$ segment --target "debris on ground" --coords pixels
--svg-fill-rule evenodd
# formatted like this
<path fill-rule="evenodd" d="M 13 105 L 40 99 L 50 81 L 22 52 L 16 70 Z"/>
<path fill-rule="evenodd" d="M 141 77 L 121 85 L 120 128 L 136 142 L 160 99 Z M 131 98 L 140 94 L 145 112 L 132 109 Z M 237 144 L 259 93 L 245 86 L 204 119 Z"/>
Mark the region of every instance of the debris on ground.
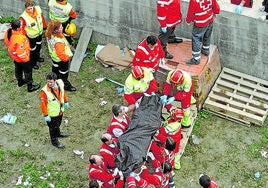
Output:
<path fill-rule="evenodd" d="M 4 123 L 14 125 L 17 119 L 18 118 L 10 113 L 7 113 L 7 114 L 2 117 L 1 116 L 0 123 Z"/>
<path fill-rule="evenodd" d="M 84 159 L 84 151 L 76 150 L 78 149 L 73 149 L 73 151 L 76 155 L 80 156 L 81 159 Z"/>

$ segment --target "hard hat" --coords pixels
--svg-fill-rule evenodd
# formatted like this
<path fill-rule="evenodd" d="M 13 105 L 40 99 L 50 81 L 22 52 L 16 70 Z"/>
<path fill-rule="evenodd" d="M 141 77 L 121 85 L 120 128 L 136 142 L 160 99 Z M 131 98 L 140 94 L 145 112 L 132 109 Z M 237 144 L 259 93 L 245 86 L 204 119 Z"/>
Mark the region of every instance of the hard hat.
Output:
<path fill-rule="evenodd" d="M 178 108 L 177 108 L 171 111 L 171 118 L 176 121 L 179 121 L 183 118 L 184 114 L 183 110 Z"/>
<path fill-rule="evenodd" d="M 132 69 L 132 73 L 133 77 L 137 79 L 138 80 L 142 78 L 143 78 L 144 74 L 144 69 L 142 67 L 138 66 L 134 66 Z"/>
<path fill-rule="evenodd" d="M 182 83 L 184 79 L 183 74 L 180 70 L 175 70 L 171 73 L 170 80 L 170 81 L 176 84 L 181 84 Z"/>
<path fill-rule="evenodd" d="M 71 22 L 66 26 L 65 31 L 65 33 L 71 36 L 75 36 L 76 34 L 76 25 L 72 22 Z"/>

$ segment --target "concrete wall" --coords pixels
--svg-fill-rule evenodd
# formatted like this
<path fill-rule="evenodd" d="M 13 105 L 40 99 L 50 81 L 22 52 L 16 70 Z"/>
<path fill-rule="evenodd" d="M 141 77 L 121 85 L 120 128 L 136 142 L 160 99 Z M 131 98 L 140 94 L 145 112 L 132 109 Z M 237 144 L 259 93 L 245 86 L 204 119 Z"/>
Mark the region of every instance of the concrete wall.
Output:
<path fill-rule="evenodd" d="M 68 0 L 78 12 L 78 18 L 74 21 L 79 27 L 86 26 L 94 27 L 93 40 L 97 40 L 101 44 L 106 44 L 110 42 L 117 45 L 124 46 L 128 46 L 133 49 L 140 41 L 148 35 L 153 33 L 157 34 L 159 25 L 157 21 L 155 12 L 156 4 L 156 0 L 98 0 Z M 268 52 L 264 52 L 268 46 L 268 21 L 263 21 L 257 18 L 265 14 L 259 12 L 255 9 L 250 9 L 244 8 L 242 15 L 237 15 L 232 13 L 234 6 L 221 1 L 220 4 L 222 10 L 215 20 L 212 38 L 212 43 L 218 46 L 221 62 L 223 66 L 248 74 L 268 80 L 268 70 L 267 66 Z M 0 9 L 2 17 L 9 16 L 18 17 L 24 8 L 24 0 L 0 0 L 1 5 Z M 191 38 L 191 31 L 192 27 L 184 23 L 176 28 L 177 35 L 186 38 Z M 46 16 L 48 8 L 46 0 L 36 0 L 35 3 L 41 6 Z M 182 9 L 183 17 L 185 17 L 188 5 L 188 2 L 182 0 Z"/>

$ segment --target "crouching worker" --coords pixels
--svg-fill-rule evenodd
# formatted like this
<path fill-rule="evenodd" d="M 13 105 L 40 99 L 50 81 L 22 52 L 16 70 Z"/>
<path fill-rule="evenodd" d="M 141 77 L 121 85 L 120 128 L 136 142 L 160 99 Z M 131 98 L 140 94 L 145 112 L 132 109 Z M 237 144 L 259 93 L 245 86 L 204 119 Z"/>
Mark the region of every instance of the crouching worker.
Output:
<path fill-rule="evenodd" d="M 137 109 L 139 105 L 139 102 L 137 102 L 143 95 L 144 94 L 153 95 L 157 88 L 156 80 L 153 75 L 151 71 L 147 68 L 138 66 L 134 66 L 132 69 L 131 73 L 127 78 L 125 82 L 124 91 L 125 91 L 124 96 L 124 97 L 128 104 L 129 105 L 135 104 Z"/>
<path fill-rule="evenodd" d="M 94 154 L 92 154 L 89 158 L 89 169 L 88 167 L 89 173 L 89 178 L 91 181 L 94 180 L 94 182 L 90 182 L 90 187 L 94 187 L 92 184 L 94 183 L 96 185 L 95 181 L 97 180 L 99 187 L 104 188 L 123 188 L 124 184 L 123 179 L 123 175 L 121 171 L 120 171 L 116 168 L 113 170 L 109 170 L 104 162 L 102 157 L 98 155 Z M 119 177 L 119 179 L 115 185 L 115 179 L 118 179 Z"/>
<path fill-rule="evenodd" d="M 172 102 L 176 101 L 180 101 L 181 103 L 182 108 L 184 112 L 184 116 L 181 121 L 182 128 L 186 128 L 191 126 L 190 107 L 191 103 L 195 102 L 191 102 L 193 89 L 192 79 L 190 74 L 184 71 L 177 69 L 169 72 L 167 76 L 166 82 L 164 84 L 164 88 L 163 92 L 164 94 L 161 98 L 162 103 L 163 103 L 168 111 L 171 112 L 173 108 Z M 172 90 L 175 89 L 176 91 L 175 95 L 171 97 Z"/>
<path fill-rule="evenodd" d="M 60 127 L 62 120 L 64 110 L 65 110 L 69 107 L 68 98 L 64 89 L 64 85 L 63 81 L 59 79 L 57 81 L 57 75 L 52 72 L 47 75 L 46 80 L 47 84 L 43 87 L 40 93 L 40 101 L 42 113 L 47 124 L 49 128 L 49 131 L 52 145 L 58 148 L 63 148 L 66 146 L 58 141 L 58 137 L 66 137 L 69 135 L 68 134 L 60 131 Z"/>

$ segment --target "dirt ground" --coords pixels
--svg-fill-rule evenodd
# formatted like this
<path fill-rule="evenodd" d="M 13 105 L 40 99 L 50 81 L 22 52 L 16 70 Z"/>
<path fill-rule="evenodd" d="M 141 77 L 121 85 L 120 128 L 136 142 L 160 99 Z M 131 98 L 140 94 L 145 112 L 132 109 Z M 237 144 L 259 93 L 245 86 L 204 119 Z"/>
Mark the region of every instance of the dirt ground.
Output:
<path fill-rule="evenodd" d="M 106 81 L 99 83 L 93 81 L 97 78 L 106 76 L 123 83 L 129 73 L 129 69 L 121 72 L 110 68 L 106 68 L 89 58 L 86 58 L 78 74 L 70 73 L 70 82 L 77 88 L 77 92 L 72 93 L 68 92 L 70 104 L 70 108 L 65 112 L 61 129 L 67 132 L 71 135 L 67 138 L 60 139 L 67 147 L 61 150 L 54 147 L 50 144 L 48 129 L 41 114 L 39 104 L 39 91 L 28 93 L 25 86 L 19 88 L 14 77 L 14 66 L 7 57 L 6 51 L 1 40 L 0 45 L 0 96 L 1 100 L 0 107 L 0 116 L 8 112 L 18 117 L 15 125 L 0 124 L 0 150 L 3 152 L 19 149 L 32 155 L 31 156 L 13 157 L 0 158 L 0 187 L 14 187 L 20 175 L 22 175 L 22 169 L 25 165 L 30 163 L 42 166 L 57 161 L 61 161 L 60 165 L 56 165 L 58 173 L 65 173 L 71 175 L 66 187 L 88 187 L 88 156 L 93 153 L 98 153 L 100 145 L 100 135 L 106 130 L 112 115 L 111 108 L 115 103 L 119 103 L 124 104 L 122 94 L 118 94 L 116 89 L 118 86 Z M 263 127 L 248 127 L 202 112 L 198 117 L 193 133 L 200 139 L 200 144 L 195 145 L 190 138 L 183 156 L 181 160 L 181 169 L 176 171 L 175 178 L 176 186 L 185 188 L 198 187 L 198 178 L 200 173 L 206 173 L 211 176 L 217 181 L 221 188 L 234 188 L 243 187 L 245 188 L 268 187 L 268 166 L 267 159 L 259 154 L 261 150 L 268 151 L 267 140 L 267 120 Z M 42 55 L 46 57 L 45 63 L 40 64 L 41 68 L 33 71 L 34 79 L 35 82 L 40 82 L 43 87 L 45 84 L 45 76 L 51 69 L 51 62 L 44 46 Z M 82 160 L 78 155 L 74 154 L 73 149 L 84 151 L 84 157 Z M 266 137 L 266 144 L 260 149 L 259 144 L 265 133 Z M 253 176 L 258 170 L 261 174 L 261 177 L 257 179 Z M 101 101 L 107 101 L 106 105 L 99 105 Z"/>

